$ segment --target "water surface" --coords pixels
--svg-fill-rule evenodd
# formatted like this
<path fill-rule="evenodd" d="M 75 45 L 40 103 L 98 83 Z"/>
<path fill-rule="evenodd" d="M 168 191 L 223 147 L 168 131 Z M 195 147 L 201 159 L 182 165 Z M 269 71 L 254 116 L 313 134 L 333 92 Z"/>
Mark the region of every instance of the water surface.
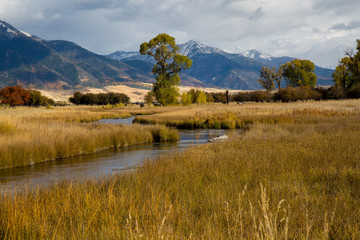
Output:
<path fill-rule="evenodd" d="M 115 149 L 92 154 L 68 158 L 66 159 L 42 163 L 27 167 L 22 167 L 4 170 L 0 170 L 0 191 L 8 190 L 13 191 L 21 191 L 26 187 L 32 188 L 45 186 L 51 183 L 63 180 L 75 180 L 110 175 L 116 172 L 120 172 L 135 166 L 140 166 L 143 161 L 147 159 L 151 159 L 155 158 L 161 154 L 171 154 L 177 151 L 181 151 L 191 146 L 199 144 L 207 143 L 208 139 L 225 133 L 225 130 L 179 130 L 180 141 L 173 143 L 160 143 L 144 144 Z M 113 119 L 111 120 L 102 120 L 102 122 L 115 124 L 124 119 Z"/>

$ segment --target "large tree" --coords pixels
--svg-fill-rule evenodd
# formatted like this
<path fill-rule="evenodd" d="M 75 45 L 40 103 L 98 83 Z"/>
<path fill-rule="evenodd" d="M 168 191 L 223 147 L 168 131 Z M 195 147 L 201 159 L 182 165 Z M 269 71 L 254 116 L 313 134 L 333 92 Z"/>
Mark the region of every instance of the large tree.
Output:
<path fill-rule="evenodd" d="M 152 71 L 156 78 L 156 81 L 153 86 L 153 91 L 156 98 L 161 104 L 166 105 L 177 103 L 177 99 L 179 95 L 178 85 L 180 84 L 180 78 L 178 74 L 181 70 L 190 68 L 192 64 L 191 59 L 178 53 L 179 49 L 175 42 L 175 38 L 172 37 L 164 33 L 158 35 L 154 38 L 147 42 L 142 43 L 140 47 L 140 54 L 145 55 L 151 56 L 155 59 L 156 63 L 153 68 Z"/>
<path fill-rule="evenodd" d="M 294 87 L 307 86 L 311 87 L 315 87 L 317 81 L 317 77 L 315 73 L 314 74 L 315 67 L 314 63 L 313 63 L 309 60 L 304 60 L 296 59 L 284 64 L 281 67 L 283 71 L 282 75 L 283 75 L 287 83 L 287 85 Z"/>
<path fill-rule="evenodd" d="M 350 58 L 346 57 L 343 57 L 345 58 L 342 58 L 332 75 L 335 86 L 339 86 L 343 88 L 348 88 L 352 86 L 354 82 L 352 76 L 351 78 L 351 73 L 349 69 L 349 65 L 351 64 Z"/>
<path fill-rule="evenodd" d="M 260 71 L 260 78 L 258 79 L 258 83 L 264 88 L 267 90 L 271 90 L 274 89 L 275 86 L 276 70 L 275 68 L 264 67 L 264 65 Z"/>
<path fill-rule="evenodd" d="M 345 53 L 346 57 L 342 58 L 335 70 L 334 74 L 333 75 L 333 79 L 336 86 L 340 86 L 347 89 L 360 85 L 360 39 L 358 39 L 357 42 L 357 52 L 355 53 L 350 49 L 346 50 Z"/>

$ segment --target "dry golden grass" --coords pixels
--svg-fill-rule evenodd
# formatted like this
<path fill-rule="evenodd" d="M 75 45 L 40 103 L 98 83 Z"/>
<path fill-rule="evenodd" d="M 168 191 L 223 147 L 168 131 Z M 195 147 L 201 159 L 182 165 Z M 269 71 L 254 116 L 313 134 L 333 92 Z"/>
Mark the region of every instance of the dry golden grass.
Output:
<path fill-rule="evenodd" d="M 255 118 L 249 130 L 242 134 L 234 135 L 226 142 L 193 147 L 184 152 L 162 156 L 153 161 L 149 161 L 136 171 L 101 179 L 91 179 L 85 183 L 63 182 L 46 189 L 18 194 L 0 195 L 0 238 L 7 239 L 360 239 L 360 164 L 360 132 L 359 101 L 320 102 L 318 103 L 285 105 L 260 104 L 248 105 L 253 108 L 265 109 L 269 106 L 277 111 L 289 110 L 282 118 L 289 120 L 272 124 L 259 122 L 255 114 L 249 114 Z M 235 105 L 231 112 L 237 115 Z M 275 118 L 272 113 L 267 119 Z M 248 110 L 242 109 L 242 114 Z"/>
<path fill-rule="evenodd" d="M 136 117 L 136 121 L 140 123 L 164 124 L 170 126 L 189 129 L 196 128 L 223 128 L 227 129 L 242 128 L 248 128 L 248 124 L 259 123 L 278 123 L 301 122 L 303 117 L 310 116 L 328 117 L 335 116 L 360 116 L 360 102 L 357 100 L 346 100 L 344 101 L 300 102 L 294 103 L 266 103 L 232 104 L 228 105 L 220 104 L 200 105 L 196 106 L 167 108 L 164 112 L 155 112 L 152 115 Z"/>
<path fill-rule="evenodd" d="M 119 147 L 129 145 L 159 141 L 176 140 L 177 135 L 174 131 L 170 131 L 163 126 L 139 126 L 141 125 L 128 126 L 101 124 L 91 123 L 102 118 L 129 117 L 133 110 L 107 109 L 96 107 L 62 107 L 64 108 L 48 109 L 43 108 L 35 109 L 28 108 L 6 109 L 0 110 L 0 168 L 7 168 L 30 165 L 41 162 L 77 155 L 92 153 L 106 149 Z"/>

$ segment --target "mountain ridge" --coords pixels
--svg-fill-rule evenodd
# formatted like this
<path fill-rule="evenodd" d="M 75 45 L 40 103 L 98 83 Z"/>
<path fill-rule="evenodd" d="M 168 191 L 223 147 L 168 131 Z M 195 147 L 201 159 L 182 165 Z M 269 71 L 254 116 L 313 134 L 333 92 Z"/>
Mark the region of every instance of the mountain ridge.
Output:
<path fill-rule="evenodd" d="M 124 84 L 132 85 L 140 83 L 154 83 L 154 77 L 151 72 L 154 61 L 151 57 L 142 55 L 138 52 L 118 51 L 106 56 L 94 53 L 72 42 L 64 40 L 45 40 L 20 30 L 5 22 L 0 20 L 0 86 L 20 84 L 25 86 L 42 89 L 75 90 L 91 87 L 100 88 L 111 85 Z M 207 87 L 246 90 L 253 90 L 262 88 L 257 82 L 261 66 L 276 67 L 295 58 L 285 57 L 280 58 L 272 57 L 264 57 L 264 53 L 251 50 L 246 54 L 230 53 L 226 51 L 203 44 L 195 40 L 191 40 L 183 44 L 178 45 L 182 54 L 190 57 L 194 65 L 180 74 L 181 84 L 194 87 Z M 331 85 L 331 70 L 316 67 L 319 85 Z"/>
<path fill-rule="evenodd" d="M 191 40 L 183 44 L 179 44 L 179 53 L 188 56 L 193 60 L 193 64 L 191 68 L 184 71 L 184 73 L 207 84 L 211 84 L 219 87 L 232 89 L 251 90 L 262 89 L 257 80 L 260 76 L 259 72 L 262 66 L 278 68 L 280 65 L 295 59 L 291 57 L 275 57 L 255 49 L 251 50 L 243 51 L 239 53 L 223 50 L 203 44 L 195 40 Z M 152 59 L 141 55 L 137 52 L 118 51 L 107 56 L 124 62 L 131 61 L 145 61 L 153 63 Z M 332 69 L 327 69 L 316 66 L 315 71 L 318 76 L 318 85 L 332 85 Z"/>

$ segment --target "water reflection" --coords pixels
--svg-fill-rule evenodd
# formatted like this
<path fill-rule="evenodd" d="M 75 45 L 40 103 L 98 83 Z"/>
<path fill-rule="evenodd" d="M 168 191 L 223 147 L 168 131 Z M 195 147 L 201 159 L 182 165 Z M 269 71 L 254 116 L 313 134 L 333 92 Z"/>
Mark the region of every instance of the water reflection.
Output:
<path fill-rule="evenodd" d="M 134 122 L 133 121 L 136 117 L 134 116 L 132 117 L 126 118 L 122 118 L 106 119 L 102 119 L 96 122 L 99 122 L 97 123 L 113 124 L 121 124 L 130 125 Z"/>
<path fill-rule="evenodd" d="M 38 164 L 32 166 L 26 167 L 15 168 L 7 170 L 0 170 L 0 190 L 21 191 L 24 186 L 32 188 L 38 186 L 45 186 L 52 182 L 56 182 L 61 180 L 72 179 L 76 180 L 91 177 L 96 177 L 106 175 L 141 164 L 144 160 L 158 156 L 164 153 L 170 154 L 175 151 L 181 151 L 193 145 L 207 143 L 209 138 L 225 133 L 225 130 L 182 130 L 178 132 L 181 140 L 175 143 L 166 143 L 144 144 L 119 149 L 115 149 L 88 155 L 73 157 L 62 160 L 55 161 Z"/>

